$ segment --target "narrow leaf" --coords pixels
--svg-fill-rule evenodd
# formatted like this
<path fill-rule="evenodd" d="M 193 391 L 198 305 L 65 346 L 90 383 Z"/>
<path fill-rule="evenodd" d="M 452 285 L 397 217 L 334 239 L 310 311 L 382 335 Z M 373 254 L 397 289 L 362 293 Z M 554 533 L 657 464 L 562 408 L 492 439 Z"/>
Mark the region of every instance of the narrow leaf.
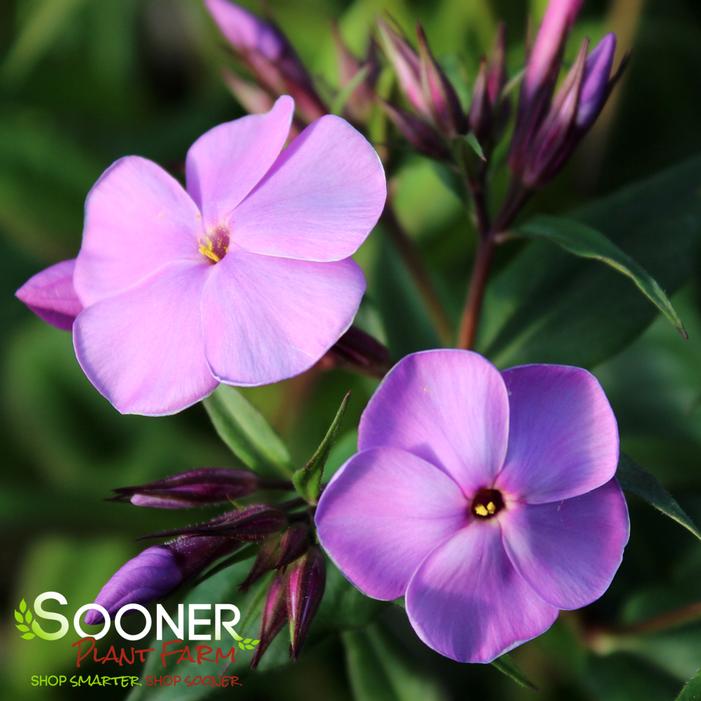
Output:
<path fill-rule="evenodd" d="M 288 476 L 291 470 L 289 453 L 279 437 L 269 425 L 262 415 L 249 403 L 241 393 L 232 387 L 221 386 L 203 402 L 206 410 L 220 438 L 245 465 L 257 472 L 270 475 L 276 473 Z"/>
<path fill-rule="evenodd" d="M 542 239 L 558 245 L 568 252 L 580 257 L 599 261 L 630 278 L 642 293 L 654 304 L 673 325 L 683 338 L 688 338 L 685 328 L 666 294 L 656 280 L 640 265 L 600 232 L 590 226 L 574 220 L 545 216 L 540 216 L 520 226 L 511 233 L 533 239 Z"/>
<path fill-rule="evenodd" d="M 341 115 L 353 93 L 367 77 L 370 67 L 369 65 L 363 65 L 341 89 L 335 97 L 331 105 L 331 113 Z"/>
<path fill-rule="evenodd" d="M 293 474 L 292 480 L 299 494 L 307 501 L 312 504 L 316 504 L 320 494 L 324 469 L 331 450 L 336 440 L 341 423 L 350 397 L 350 392 L 347 392 L 343 398 L 334 418 L 323 439 L 312 456 L 307 463 Z"/>
<path fill-rule="evenodd" d="M 19 606 L 19 608 L 20 612 L 24 613 L 27 609 L 27 605 L 25 600 L 24 598 L 20 601 Z"/>
<path fill-rule="evenodd" d="M 16 628 L 21 632 L 29 632 L 29 626 L 22 623 L 18 623 L 17 625 L 16 623 Z"/>
<path fill-rule="evenodd" d="M 29 640 L 34 639 L 35 635 L 34 633 L 30 632 L 26 633 L 24 633 L 21 637 L 26 640 Z"/>
<path fill-rule="evenodd" d="M 482 161 L 486 161 L 487 160 L 482 147 L 479 141 L 475 135 L 471 131 L 463 137 L 465 141 L 473 151 L 478 158 Z"/>
<path fill-rule="evenodd" d="M 694 677 L 689 680 L 684 686 L 676 698 L 676 701 L 701 701 L 701 670 L 699 670 Z"/>
<path fill-rule="evenodd" d="M 14 614 L 15 619 L 18 623 L 22 623 L 24 622 L 24 618 L 20 612 L 16 610 L 15 609 Z"/>
<path fill-rule="evenodd" d="M 701 531 L 673 497 L 669 494 L 659 482 L 656 477 L 639 466 L 626 455 L 621 455 L 616 475 L 622 488 L 627 491 L 641 498 L 653 507 L 686 529 L 701 541 Z"/>
<path fill-rule="evenodd" d="M 539 689 L 528 679 L 508 654 L 505 654 L 495 660 L 490 664 L 521 687 L 536 691 Z"/>

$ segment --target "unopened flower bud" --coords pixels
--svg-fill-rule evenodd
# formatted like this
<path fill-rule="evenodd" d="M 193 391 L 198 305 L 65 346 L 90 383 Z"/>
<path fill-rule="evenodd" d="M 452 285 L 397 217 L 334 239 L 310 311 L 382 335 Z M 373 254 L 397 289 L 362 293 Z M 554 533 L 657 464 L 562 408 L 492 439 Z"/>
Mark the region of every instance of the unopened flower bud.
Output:
<path fill-rule="evenodd" d="M 253 114 L 266 112 L 270 110 L 274 103 L 274 99 L 268 92 L 257 85 L 240 77 L 231 71 L 224 70 L 222 74 L 225 83 L 232 94 L 242 107 L 249 113 Z"/>
<path fill-rule="evenodd" d="M 111 616 L 123 605 L 131 603 L 146 604 L 165 597 L 183 582 L 199 572 L 212 561 L 238 547 L 238 542 L 232 539 L 216 537 L 183 537 L 166 544 L 149 547 L 127 562 L 108 580 L 95 599 L 95 603 L 104 607 Z M 92 625 L 102 621 L 102 613 L 92 609 L 85 616 L 85 624 Z"/>
<path fill-rule="evenodd" d="M 344 108 L 350 117 L 359 122 L 366 121 L 375 102 L 375 94 L 374 89 L 380 72 L 380 68 L 377 54 L 377 46 L 374 40 L 371 40 L 364 60 L 358 59 L 350 50 L 341 36 L 338 26 L 335 22 L 332 26 L 332 33 L 337 55 L 340 85 L 345 86 L 357 78 L 358 74 L 364 70 L 365 74 L 346 101 Z"/>
<path fill-rule="evenodd" d="M 375 338 L 358 327 L 354 325 L 340 338 L 325 357 L 327 367 L 332 367 L 339 364 L 349 366 L 373 374 L 380 372 L 384 373 L 388 370 L 390 363 L 389 350 Z"/>
<path fill-rule="evenodd" d="M 425 98 L 421 80 L 421 70 L 419 57 L 403 35 L 389 23 L 382 18 L 378 22 L 378 27 L 385 52 L 395 71 L 401 91 L 414 109 L 420 114 L 428 119 L 432 118 L 431 110 Z"/>
<path fill-rule="evenodd" d="M 240 541 L 256 541 L 261 540 L 272 533 L 282 530 L 287 523 L 287 519 L 284 513 L 275 507 L 263 504 L 255 504 L 236 510 L 229 511 L 203 523 L 151 534 L 146 538 L 179 536 L 184 535 L 202 536 L 206 535 L 230 537 Z"/>
<path fill-rule="evenodd" d="M 564 46 L 571 27 L 579 13 L 583 0 L 550 0 L 535 41 L 530 52 L 520 93 L 518 115 L 509 160 L 512 171 L 517 174 L 522 172 L 534 135 L 547 112 L 561 66 Z"/>
<path fill-rule="evenodd" d="M 273 579 L 269 587 L 263 609 L 259 636 L 260 642 L 251 661 L 251 668 L 255 669 L 266 650 L 284 626 L 288 619 L 286 598 L 287 594 L 287 575 L 279 572 Z"/>
<path fill-rule="evenodd" d="M 450 156 L 450 151 L 441 136 L 429 123 L 407 111 L 382 101 L 383 108 L 395 126 L 409 143 L 420 153 L 437 160 L 448 160 Z"/>
<path fill-rule="evenodd" d="M 319 118 L 328 112 L 314 87 L 312 79 L 288 40 L 278 27 L 271 22 L 263 20 L 247 10 L 228 0 L 205 0 L 206 7 L 222 33 L 262 86 L 273 95 L 290 94 L 294 99 L 300 114 L 309 121 Z"/>
<path fill-rule="evenodd" d="M 585 131 L 592 125 L 603 108 L 615 80 L 620 74 L 620 70 L 612 78 L 612 70 L 616 47 L 616 36 L 610 32 L 599 43 L 589 55 L 585 64 L 583 80 L 576 118 L 576 125 L 578 130 Z"/>
<path fill-rule="evenodd" d="M 436 126 L 443 135 L 450 137 L 465 133 L 467 129 L 467 121 L 458 97 L 457 93 L 433 55 L 430 48 L 423 28 L 418 24 L 417 33 L 419 48 L 421 84 L 425 103 L 428 105 L 430 113 Z"/>
<path fill-rule="evenodd" d="M 240 586 L 241 590 L 245 591 L 255 582 L 268 572 L 285 566 L 305 553 L 309 545 L 309 528 L 303 524 L 293 524 L 280 535 L 275 534 L 266 539 L 260 546 L 256 559 L 249 573 L 244 581 Z"/>
<path fill-rule="evenodd" d="M 189 508 L 198 506 L 225 503 L 250 495 L 258 489 L 283 484 L 275 482 L 270 485 L 253 472 L 241 469 L 217 468 L 200 468 L 181 473 L 164 479 L 141 485 L 118 488 L 114 490 L 117 494 L 115 500 L 128 501 L 137 506 L 171 509 Z"/>
<path fill-rule="evenodd" d="M 73 286 L 73 273 L 76 261 L 72 259 L 55 264 L 36 274 L 17 290 L 16 296 L 21 301 L 42 320 L 62 330 L 71 330 L 74 319 L 83 308 Z"/>
<path fill-rule="evenodd" d="M 287 614 L 290 624 L 290 653 L 293 660 L 297 659 L 308 633 L 311 624 L 323 597 L 326 578 L 326 567 L 324 557 L 318 548 L 313 547 L 302 557 L 295 561 L 289 569 L 287 587 Z"/>
<path fill-rule="evenodd" d="M 472 98 L 469 115 L 470 130 L 474 133 L 479 142 L 484 146 L 491 136 L 492 128 L 492 107 L 488 87 L 487 64 L 484 59 L 481 63 L 473 89 Z"/>

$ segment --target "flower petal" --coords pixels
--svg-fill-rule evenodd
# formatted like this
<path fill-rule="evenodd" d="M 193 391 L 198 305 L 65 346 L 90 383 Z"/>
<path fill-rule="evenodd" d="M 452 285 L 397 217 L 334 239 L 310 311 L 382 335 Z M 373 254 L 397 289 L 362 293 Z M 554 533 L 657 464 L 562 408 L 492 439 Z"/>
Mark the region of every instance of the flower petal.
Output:
<path fill-rule="evenodd" d="M 410 582 L 406 596 L 406 607 L 411 624 L 424 643 L 445 656 L 460 662 L 490 662 L 519 644 L 539 635 L 549 628 L 558 615 L 558 610 L 543 601 L 514 569 L 501 543 L 501 531 L 496 520 L 486 522 L 474 522 L 428 556 L 421 565 Z"/>
<path fill-rule="evenodd" d="M 75 292 L 73 285 L 73 274 L 76 260 L 72 259 L 57 263 L 36 274 L 17 290 L 16 295 L 25 305 L 44 321 L 62 330 L 70 330 L 76 316 L 82 309 L 82 305 Z"/>
<path fill-rule="evenodd" d="M 313 261 L 337 261 L 351 256 L 363 242 L 376 223 L 383 209 L 386 196 L 386 184 L 383 168 L 377 154 L 367 140 L 343 119 L 328 114 L 317 120 L 303 131 L 282 154 L 261 183 L 234 212 L 231 225 L 236 240 L 243 248 L 256 253 Z"/>
<path fill-rule="evenodd" d="M 331 558 L 348 579 L 365 594 L 378 599 L 391 600 L 403 595 L 413 573 L 427 555 L 468 522 L 468 505 L 457 484 L 441 470 L 406 451 L 390 448 L 379 448 L 358 453 L 343 466 L 323 492 L 315 515 L 320 542 Z"/>
<path fill-rule="evenodd" d="M 445 470 L 459 483 L 468 497 L 480 488 L 491 485 L 506 456 L 509 416 L 506 388 L 498 370 L 480 355 L 469 351 L 455 350 L 432 350 L 413 354 L 402 359 L 384 379 L 363 413 L 359 430 L 359 450 L 376 447 L 391 446 L 404 449 Z"/>
<path fill-rule="evenodd" d="M 87 197 L 82 246 L 76 261 L 74 280 L 75 288 L 84 306 L 88 306 L 100 300 L 129 288 L 172 260 L 198 259 L 198 239 L 201 229 L 201 216 L 195 204 L 177 181 L 156 164 L 142 157 L 130 156 L 117 161 L 107 169 L 93 187 Z"/>
<path fill-rule="evenodd" d="M 515 568 L 544 600 L 560 609 L 575 609 L 586 605 L 599 598 L 608 588 L 620 564 L 629 533 L 629 521 L 626 503 L 618 483 L 613 479 L 603 486 L 581 496 L 554 503 L 520 506 L 504 514 L 502 521 L 505 547 Z"/>
<path fill-rule="evenodd" d="M 172 263 L 136 287 L 88 307 L 77 317 L 74 327 L 74 344 L 79 363 L 92 383 L 120 412 L 148 415 L 161 415 L 175 413 L 195 403 L 210 393 L 217 385 L 206 363 L 201 329 L 200 302 L 205 280 L 211 269 L 207 264 Z"/>
<path fill-rule="evenodd" d="M 278 98 L 271 110 L 263 114 L 249 115 L 214 127 L 201 136 L 189 149 L 186 161 L 187 190 L 202 211 L 206 229 L 226 224 L 229 216 L 234 209 L 259 182 L 277 159 L 287 139 L 294 110 L 294 101 L 287 95 Z"/>
<path fill-rule="evenodd" d="M 316 363 L 350 326 L 357 311 L 365 288 L 364 276 L 359 267 L 350 259 L 334 263 L 315 263 L 256 255 L 238 248 L 231 250 L 212 270 L 212 274 L 205 288 L 202 303 L 202 312 L 206 356 L 213 374 L 222 382 L 243 386 L 270 384 L 301 373 Z"/>
<path fill-rule="evenodd" d="M 554 365 L 528 365 L 509 369 L 502 374 L 509 392 L 510 414 L 509 448 L 504 468 L 497 479 L 499 488 L 530 503 L 546 503 L 565 499 L 585 493 L 608 482 L 614 475 L 618 463 L 619 441 L 616 419 L 600 384 L 592 374 L 580 368 Z"/>

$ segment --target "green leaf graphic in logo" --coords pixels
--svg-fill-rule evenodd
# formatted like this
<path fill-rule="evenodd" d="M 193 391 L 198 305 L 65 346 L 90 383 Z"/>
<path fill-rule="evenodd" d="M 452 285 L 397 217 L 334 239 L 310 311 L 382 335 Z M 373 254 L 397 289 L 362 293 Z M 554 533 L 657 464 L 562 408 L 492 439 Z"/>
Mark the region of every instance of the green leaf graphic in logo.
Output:
<path fill-rule="evenodd" d="M 14 615 L 16 622 L 16 628 L 20 631 L 22 639 L 30 640 L 36 637 L 36 633 L 31 630 L 30 625 L 33 620 L 33 615 L 24 598 L 22 598 L 17 609 L 14 610 Z"/>
<path fill-rule="evenodd" d="M 254 650 L 256 646 L 260 643 L 260 639 L 244 638 L 236 633 L 232 632 L 233 637 L 237 641 L 238 645 L 241 650 Z"/>

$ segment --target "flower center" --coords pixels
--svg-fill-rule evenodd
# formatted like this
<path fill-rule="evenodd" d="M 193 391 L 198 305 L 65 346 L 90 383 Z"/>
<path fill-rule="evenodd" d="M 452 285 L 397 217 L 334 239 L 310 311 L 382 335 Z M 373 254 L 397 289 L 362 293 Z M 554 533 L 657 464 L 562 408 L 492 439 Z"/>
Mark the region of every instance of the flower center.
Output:
<path fill-rule="evenodd" d="M 495 489 L 482 488 L 476 493 L 471 506 L 471 511 L 474 516 L 481 519 L 487 519 L 491 518 L 497 514 L 503 509 L 505 505 L 503 497 L 500 491 Z"/>
<path fill-rule="evenodd" d="M 213 263 L 217 263 L 225 256 L 228 251 L 230 240 L 230 234 L 227 226 L 218 226 L 200 241 L 198 249 L 201 254 Z"/>

